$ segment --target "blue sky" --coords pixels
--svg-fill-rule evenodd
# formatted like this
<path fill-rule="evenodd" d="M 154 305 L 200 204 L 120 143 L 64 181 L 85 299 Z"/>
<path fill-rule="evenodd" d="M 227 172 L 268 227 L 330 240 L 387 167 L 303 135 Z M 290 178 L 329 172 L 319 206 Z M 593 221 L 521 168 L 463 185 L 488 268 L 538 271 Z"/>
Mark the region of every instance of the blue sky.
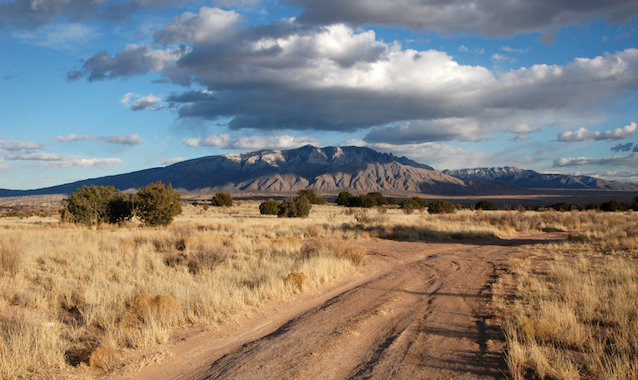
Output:
<path fill-rule="evenodd" d="M 165 165 L 202 156 L 267 149 L 289 149 L 308 144 L 319 146 L 356 145 L 411 158 L 440 170 L 492 166 L 514 166 L 538 171 L 589 175 L 638 184 L 638 106 L 638 5 L 633 1 L 565 1 L 519 0 L 497 1 L 460 0 L 449 4 L 433 0 L 283 0 L 279 1 L 239 0 L 200 1 L 182 0 L 8 0 L 0 4 L 0 189 L 31 189 Z"/>

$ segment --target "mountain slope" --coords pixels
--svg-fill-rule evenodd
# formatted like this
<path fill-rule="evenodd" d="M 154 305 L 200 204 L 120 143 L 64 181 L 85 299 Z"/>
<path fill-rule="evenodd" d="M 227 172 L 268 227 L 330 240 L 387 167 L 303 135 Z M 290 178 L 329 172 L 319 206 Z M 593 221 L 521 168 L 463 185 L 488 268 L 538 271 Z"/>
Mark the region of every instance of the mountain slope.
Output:
<path fill-rule="evenodd" d="M 601 190 L 628 191 L 638 191 L 638 185 L 609 181 L 587 176 L 577 176 L 557 174 L 542 174 L 531 170 L 527 170 L 511 167 L 493 167 L 489 168 L 482 168 L 451 170 L 444 170 L 443 173 L 450 175 L 463 180 L 470 180 L 493 181 L 504 183 L 527 189 L 558 189 Z"/>
<path fill-rule="evenodd" d="M 463 181 L 406 158 L 378 152 L 367 148 L 355 147 L 334 147 L 318 148 L 307 146 L 287 151 L 266 150 L 241 154 L 227 154 L 190 160 L 164 167 L 144 170 L 125 174 L 91 179 L 37 190 L 0 192 L 0 196 L 70 193 L 83 185 L 110 185 L 122 190 L 135 189 L 160 180 L 181 191 L 211 193 L 222 191 L 240 193 L 290 194 L 302 189 L 312 189 L 322 193 L 335 193 L 345 190 L 361 193 L 375 191 L 397 195 L 416 193 L 456 195 L 488 191 L 492 186 L 479 181 Z M 512 188 L 500 185 L 501 191 Z"/>

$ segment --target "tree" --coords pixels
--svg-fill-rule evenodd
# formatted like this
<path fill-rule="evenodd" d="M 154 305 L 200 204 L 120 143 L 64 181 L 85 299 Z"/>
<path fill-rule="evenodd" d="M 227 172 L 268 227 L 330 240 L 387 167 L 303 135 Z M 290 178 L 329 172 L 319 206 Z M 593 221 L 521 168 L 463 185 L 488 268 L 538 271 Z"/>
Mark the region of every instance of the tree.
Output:
<path fill-rule="evenodd" d="M 310 201 L 305 197 L 298 197 L 294 198 L 290 198 L 285 200 L 280 204 L 278 206 L 278 211 L 277 213 L 278 217 L 307 217 L 312 207 Z"/>
<path fill-rule="evenodd" d="M 182 210 L 179 202 L 180 194 L 172 189 L 172 184 L 166 186 L 160 181 L 148 185 L 139 189 L 135 198 L 135 202 L 137 207 L 137 215 L 146 225 L 153 226 L 161 225 L 165 226 L 171 223 L 176 215 L 181 214 Z"/>
<path fill-rule="evenodd" d="M 335 201 L 336 204 L 341 206 L 352 207 L 348 205 L 351 203 L 350 202 L 350 199 L 354 197 L 350 192 L 346 191 L 341 191 L 343 192 L 340 192 L 336 200 Z"/>
<path fill-rule="evenodd" d="M 310 189 L 302 189 L 304 190 L 299 190 L 297 193 L 298 197 L 305 197 L 309 200 L 311 204 L 315 204 L 320 205 L 327 203 L 325 199 L 320 197 L 316 194 L 314 190 Z"/>
<path fill-rule="evenodd" d="M 223 193 L 219 192 L 221 193 L 216 193 L 214 197 L 211 200 L 211 205 L 214 206 L 220 207 L 225 206 L 229 207 L 233 206 L 233 200 L 230 194 L 226 193 Z"/>
<path fill-rule="evenodd" d="M 98 225 L 102 223 L 118 223 L 128 220 L 132 217 L 132 206 L 129 197 L 112 186 L 98 186 L 94 185 L 88 186 L 85 185 L 78 189 L 68 198 L 62 200 L 63 209 L 61 211 L 62 219 L 76 223 L 80 223 L 88 225 Z"/>
<path fill-rule="evenodd" d="M 429 205 L 428 212 L 434 214 L 446 214 L 448 213 L 452 214 L 456 213 L 456 209 L 454 205 L 446 201 L 442 200 L 438 200 L 433 202 Z"/>
<path fill-rule="evenodd" d="M 278 210 L 279 202 L 278 202 L 271 200 L 267 200 L 269 201 L 262 202 L 259 207 L 260 213 L 260 214 L 265 215 L 276 215 L 278 214 Z"/>
<path fill-rule="evenodd" d="M 487 210 L 496 210 L 496 208 L 494 204 L 490 201 L 486 200 L 480 200 L 475 206 L 476 209 Z"/>

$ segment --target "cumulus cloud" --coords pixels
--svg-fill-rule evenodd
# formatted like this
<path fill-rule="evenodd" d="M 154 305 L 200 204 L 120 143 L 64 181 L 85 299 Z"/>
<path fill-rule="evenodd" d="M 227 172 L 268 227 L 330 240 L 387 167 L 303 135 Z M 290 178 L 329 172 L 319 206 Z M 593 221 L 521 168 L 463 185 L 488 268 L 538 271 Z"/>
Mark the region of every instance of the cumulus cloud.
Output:
<path fill-rule="evenodd" d="M 97 140 L 103 141 L 111 144 L 128 145 L 136 145 L 141 144 L 147 142 L 137 134 L 128 134 L 130 135 L 110 136 L 100 136 L 96 137 L 96 141 Z"/>
<path fill-rule="evenodd" d="M 627 156 L 615 156 L 601 159 L 588 157 L 570 158 L 564 158 L 556 159 L 552 162 L 554 167 L 570 167 L 590 165 L 609 166 L 634 166 L 638 165 L 638 152 L 634 152 Z"/>
<path fill-rule="evenodd" d="M 363 140 L 367 142 L 374 143 L 384 142 L 390 144 L 415 144 L 427 142 L 456 140 L 465 141 L 477 141 L 485 138 L 484 133 L 484 129 L 476 119 L 468 118 L 451 118 L 447 119 L 440 119 L 428 121 L 418 121 L 400 122 L 390 127 L 385 127 L 375 128 L 366 135 Z"/>
<path fill-rule="evenodd" d="M 0 20 L 4 20 L 5 23 L 19 28 L 34 29 L 48 24 L 62 18 L 66 18 L 74 21 L 91 20 L 102 20 L 115 22 L 123 20 L 132 14 L 146 8 L 157 8 L 182 5 L 194 0 L 130 0 L 126 1 L 112 0 L 16 0 L 12 1 L 8 0 L 0 4 Z"/>
<path fill-rule="evenodd" d="M 616 152 L 626 152 L 631 151 L 634 144 L 630 142 L 630 143 L 623 144 L 619 144 L 611 148 L 611 151 Z"/>
<path fill-rule="evenodd" d="M 579 58 L 565 65 L 537 65 L 508 72 L 498 76 L 485 67 L 461 65 L 445 52 L 433 50 L 418 51 L 379 41 L 373 31 L 357 32 L 344 24 L 310 28 L 288 20 L 247 28 L 224 43 L 196 43 L 190 48 L 154 50 L 149 46 L 130 45 L 112 57 L 103 51 L 87 60 L 81 70 L 69 73 L 69 79 L 85 76 L 90 80 L 125 78 L 134 75 L 159 71 L 169 80 L 182 85 L 198 84 L 207 90 L 171 94 L 165 99 L 181 118 L 200 118 L 208 120 L 231 120 L 228 126 L 231 130 L 246 128 L 265 130 L 311 130 L 350 131 L 408 121 L 427 121 L 471 117 L 482 120 L 498 114 L 508 117 L 540 111 L 580 112 L 596 102 L 638 87 L 638 48 L 592 58 Z"/>
<path fill-rule="evenodd" d="M 179 48 L 159 50 L 154 50 L 148 45 L 129 44 L 122 50 L 117 52 L 114 58 L 108 52 L 102 51 L 86 60 L 80 70 L 73 70 L 67 73 L 67 80 L 74 81 L 86 76 L 89 81 L 93 81 L 118 78 L 124 78 L 148 73 L 161 71 L 171 65 L 189 51 L 183 46 Z"/>
<path fill-rule="evenodd" d="M 168 44 L 178 42 L 183 42 L 200 43 L 205 44 L 225 41 L 239 33 L 240 29 L 238 23 L 243 20 L 242 16 L 234 11 L 227 11 L 217 8 L 202 7 L 198 14 L 186 12 L 181 15 L 174 18 L 171 24 L 167 25 L 155 33 L 155 41 L 164 44 Z"/>
<path fill-rule="evenodd" d="M 511 53 L 526 53 L 532 50 L 529 46 L 525 49 L 508 47 L 509 46 L 503 46 L 505 47 L 501 47 L 501 50 Z"/>
<path fill-rule="evenodd" d="M 598 141 L 605 140 L 610 141 L 626 139 L 635 135 L 637 123 L 632 121 L 629 125 L 612 130 L 602 132 L 598 131 L 592 131 L 582 127 L 574 131 L 567 131 L 558 135 L 558 141 L 565 142 L 580 142 L 590 140 L 594 140 Z"/>
<path fill-rule="evenodd" d="M 183 140 L 184 144 L 191 147 L 220 147 L 226 149 L 249 150 L 274 149 L 292 149 L 307 145 L 312 145 L 316 146 L 320 144 L 319 140 L 312 138 L 285 135 L 277 136 L 244 136 L 234 139 L 230 139 L 229 135 L 225 134 L 210 136 L 206 138 L 192 138 Z"/>
<path fill-rule="evenodd" d="M 622 24 L 627 23 L 638 14 L 638 6 L 633 0 L 622 0 L 611 2 L 576 2 L 564 0 L 551 1 L 537 0 L 516 0 L 495 3 L 489 0 L 460 0 L 452 2 L 429 0 L 286 0 L 287 4 L 303 7 L 303 11 L 297 19 L 301 22 L 319 24 L 345 23 L 357 25 L 377 25 L 402 26 L 414 30 L 454 35 L 461 33 L 506 37 L 558 28 L 586 20 L 602 20 L 608 23 Z"/>
<path fill-rule="evenodd" d="M 93 138 L 95 136 L 88 134 L 79 135 L 71 133 L 73 134 L 71 134 L 67 136 L 61 136 L 61 135 L 56 137 L 56 141 L 61 142 L 72 142 L 89 140 Z"/>
<path fill-rule="evenodd" d="M 152 110 L 160 110 L 164 108 L 163 106 L 158 104 L 162 102 L 162 98 L 151 94 L 144 96 L 137 94 L 131 92 L 126 94 L 121 98 L 120 103 L 124 105 L 134 111 L 141 111 L 149 109 Z M 132 98 L 136 98 L 136 100 L 131 103 Z"/>

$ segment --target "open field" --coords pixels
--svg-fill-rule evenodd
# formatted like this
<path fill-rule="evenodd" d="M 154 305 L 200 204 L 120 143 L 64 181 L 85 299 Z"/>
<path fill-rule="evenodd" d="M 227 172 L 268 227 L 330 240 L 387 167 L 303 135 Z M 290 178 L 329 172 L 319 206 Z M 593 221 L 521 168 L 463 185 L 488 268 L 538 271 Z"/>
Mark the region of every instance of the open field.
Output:
<path fill-rule="evenodd" d="M 186 205 L 184 213 L 169 228 L 146 228 L 133 222 L 121 227 L 106 226 L 92 229 L 59 223 L 56 217 L 0 218 L 0 316 L 2 320 L 0 356 L 1 378 L 27 378 L 45 374 L 65 378 L 92 378 L 110 374 L 124 378 L 152 378 L 158 368 L 184 369 L 185 378 L 250 377 L 260 372 L 266 376 L 314 377 L 328 362 L 335 366 L 331 378 L 388 377 L 500 378 L 505 372 L 503 350 L 514 378 L 530 378 L 542 366 L 526 361 L 533 349 L 547 356 L 546 360 L 574 361 L 568 372 L 586 378 L 597 373 L 607 374 L 636 352 L 635 335 L 629 334 L 621 352 L 617 331 L 635 331 L 637 304 L 635 255 L 638 248 L 636 213 L 554 212 L 460 212 L 454 215 L 404 214 L 398 209 L 353 211 L 331 205 L 314 207 L 308 219 L 281 219 L 259 215 L 256 202 L 244 202 L 228 209 Z M 548 314 L 533 314 L 544 305 L 567 298 L 576 311 L 575 320 L 586 325 L 583 341 L 556 339 L 567 332 L 541 332 Z M 589 295 L 574 294 L 579 274 L 587 276 Z M 287 365 L 260 368 L 258 363 L 274 363 L 270 353 L 289 352 L 281 357 Z M 626 295 L 623 308 L 603 301 L 619 291 Z M 573 378 L 546 372 L 537 372 L 539 378 Z M 601 351 L 610 355 L 597 364 L 590 361 Z M 592 304 L 590 311 L 581 311 L 584 298 Z M 229 329 L 229 320 L 247 329 Z M 591 294 L 601 295 L 602 301 L 590 301 Z M 255 309 L 264 321 L 259 329 Z M 596 348 L 592 341 L 602 340 L 604 345 Z M 194 358 L 190 361 L 180 357 L 184 352 Z M 568 306 L 553 306 L 554 310 L 565 310 Z M 508 345 L 502 342 L 501 325 Z"/>

